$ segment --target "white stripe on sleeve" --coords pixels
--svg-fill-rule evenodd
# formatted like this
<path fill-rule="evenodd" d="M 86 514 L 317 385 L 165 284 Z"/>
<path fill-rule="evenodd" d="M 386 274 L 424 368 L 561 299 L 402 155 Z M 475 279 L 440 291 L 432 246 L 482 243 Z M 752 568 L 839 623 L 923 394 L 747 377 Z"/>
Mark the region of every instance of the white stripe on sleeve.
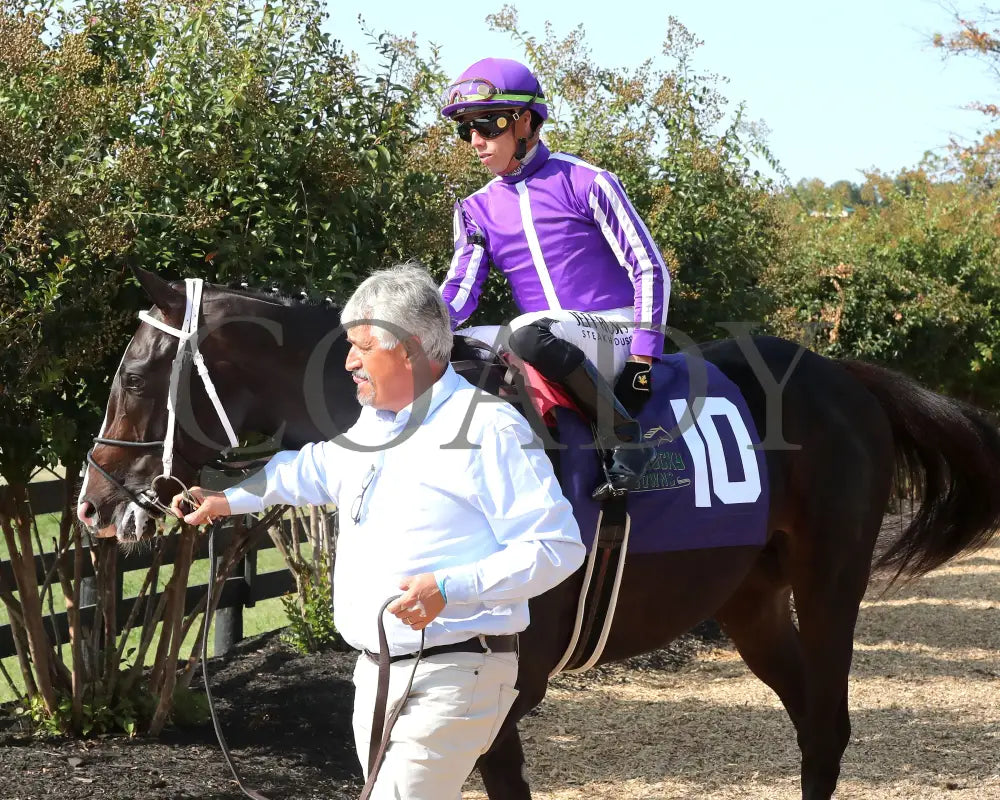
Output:
<path fill-rule="evenodd" d="M 532 258 L 533 263 L 545 296 L 548 307 L 553 310 L 561 310 L 562 307 L 557 296 L 550 274 L 544 260 L 531 212 L 528 190 L 526 181 L 520 181 L 516 185 L 519 196 L 519 204 L 522 224 Z"/>

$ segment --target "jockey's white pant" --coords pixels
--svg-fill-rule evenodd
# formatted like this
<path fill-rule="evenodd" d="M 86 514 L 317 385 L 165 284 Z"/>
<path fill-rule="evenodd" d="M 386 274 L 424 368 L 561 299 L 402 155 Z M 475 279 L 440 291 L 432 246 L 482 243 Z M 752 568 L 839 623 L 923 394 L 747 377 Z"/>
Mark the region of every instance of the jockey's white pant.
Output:
<path fill-rule="evenodd" d="M 515 318 L 506 326 L 487 325 L 464 328 L 455 332 L 482 341 L 496 350 L 497 345 L 505 347 L 510 333 L 530 323 L 546 318 L 554 321 L 550 328 L 554 335 L 579 347 L 607 381 L 613 383 L 622 370 L 630 354 L 634 327 L 634 307 L 585 312 L 566 310 L 548 310 L 526 313 Z"/>
<path fill-rule="evenodd" d="M 389 745 L 371 796 L 372 800 L 460 800 L 462 786 L 478 759 L 491 745 L 516 697 L 517 657 L 515 653 L 446 653 L 421 659 L 404 709 L 393 727 Z M 357 662 L 354 674 L 355 695 L 353 725 L 357 750 L 366 779 L 371 726 L 377 688 L 378 666 L 363 654 Z M 387 711 L 391 709 L 405 689 L 413 664 L 411 659 L 391 664 Z"/>

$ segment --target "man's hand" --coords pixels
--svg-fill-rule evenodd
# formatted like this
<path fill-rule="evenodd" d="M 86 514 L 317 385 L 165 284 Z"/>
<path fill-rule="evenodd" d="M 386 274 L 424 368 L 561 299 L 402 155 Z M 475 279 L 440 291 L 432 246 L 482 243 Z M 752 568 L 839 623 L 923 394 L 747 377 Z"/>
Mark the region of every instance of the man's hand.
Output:
<path fill-rule="evenodd" d="M 171 510 L 178 518 L 191 525 L 199 525 L 213 522 L 215 518 L 223 517 L 231 515 L 231 510 L 228 502 L 223 493 L 206 491 L 200 487 L 194 486 L 186 493 L 182 492 L 174 496 L 171 502 Z M 197 503 L 196 509 L 190 510 L 191 498 Z"/>
<path fill-rule="evenodd" d="M 405 593 L 389 605 L 387 610 L 414 630 L 422 630 L 441 613 L 447 603 L 441 594 L 433 573 L 424 573 L 404 578 L 398 586 Z"/>

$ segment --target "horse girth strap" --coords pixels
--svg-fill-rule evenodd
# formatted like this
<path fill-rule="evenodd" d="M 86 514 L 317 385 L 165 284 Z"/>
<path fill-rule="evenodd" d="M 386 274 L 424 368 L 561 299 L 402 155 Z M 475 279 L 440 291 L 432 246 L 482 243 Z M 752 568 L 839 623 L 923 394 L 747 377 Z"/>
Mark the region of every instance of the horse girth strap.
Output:
<path fill-rule="evenodd" d="M 379 652 L 378 657 L 378 677 L 368 757 L 368 777 L 358 800 L 368 800 L 374 788 L 378 773 L 389 745 L 392 729 L 401 713 L 411 689 L 424 649 L 425 633 L 422 629 L 419 650 L 415 655 L 413 664 L 405 690 L 394 705 L 387 719 L 386 714 L 389 693 L 391 656 L 384 624 L 383 616 L 389 604 L 401 595 L 387 599 L 379 611 L 378 618 Z"/>
<path fill-rule="evenodd" d="M 588 581 L 581 587 L 583 598 L 579 607 L 578 624 L 579 635 L 574 644 L 572 653 L 562 666 L 561 671 L 584 671 L 595 663 L 603 650 L 613 617 L 627 548 L 629 524 L 627 512 L 627 496 L 609 498 L 602 505 L 599 526 L 593 547 L 594 564 Z"/>

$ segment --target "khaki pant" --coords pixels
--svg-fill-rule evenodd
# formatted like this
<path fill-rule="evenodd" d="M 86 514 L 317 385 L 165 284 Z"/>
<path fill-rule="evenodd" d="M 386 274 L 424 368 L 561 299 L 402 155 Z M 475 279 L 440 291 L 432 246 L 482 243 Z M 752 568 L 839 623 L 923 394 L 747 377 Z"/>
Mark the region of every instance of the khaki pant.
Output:
<path fill-rule="evenodd" d="M 448 653 L 422 659 L 403 710 L 393 728 L 389 745 L 371 796 L 372 800 L 460 800 L 462 786 L 479 756 L 489 748 L 516 697 L 517 658 L 514 653 Z M 353 722 L 357 751 L 366 777 L 372 717 L 377 687 L 378 666 L 362 654 L 354 671 L 355 696 Z M 391 664 L 388 706 L 390 710 L 405 688 L 413 663 L 412 659 Z"/>

